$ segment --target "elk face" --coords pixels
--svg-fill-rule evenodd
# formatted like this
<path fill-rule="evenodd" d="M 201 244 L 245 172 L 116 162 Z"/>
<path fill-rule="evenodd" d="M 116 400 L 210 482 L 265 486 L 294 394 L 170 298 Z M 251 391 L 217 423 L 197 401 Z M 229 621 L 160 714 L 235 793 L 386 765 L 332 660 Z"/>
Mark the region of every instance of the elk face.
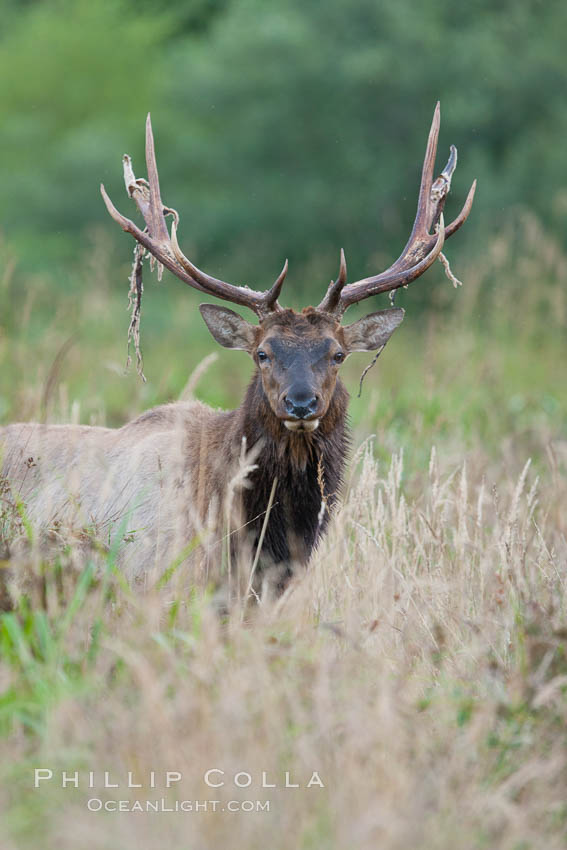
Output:
<path fill-rule="evenodd" d="M 404 317 L 403 309 L 384 310 L 369 315 L 350 325 L 343 326 L 329 314 L 308 308 L 299 314 L 291 310 L 282 310 L 269 315 L 256 326 L 247 322 L 232 310 L 214 305 L 201 305 L 200 311 L 213 337 L 224 347 L 245 350 L 252 356 L 259 370 L 265 395 L 274 414 L 288 430 L 308 432 L 315 431 L 328 410 L 335 388 L 340 366 L 352 351 L 373 351 L 383 346 Z"/>

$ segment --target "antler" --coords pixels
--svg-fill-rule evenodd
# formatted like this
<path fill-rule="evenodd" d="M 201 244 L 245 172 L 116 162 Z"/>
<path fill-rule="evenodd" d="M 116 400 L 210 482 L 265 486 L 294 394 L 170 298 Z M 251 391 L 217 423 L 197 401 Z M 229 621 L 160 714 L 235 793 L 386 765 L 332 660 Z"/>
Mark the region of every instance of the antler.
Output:
<path fill-rule="evenodd" d="M 407 285 L 426 271 L 441 253 L 445 239 L 453 235 L 467 219 L 472 206 L 476 185 L 476 179 L 473 183 L 461 212 L 448 226 L 444 225 L 443 210 L 457 162 L 457 149 L 451 145 L 449 159 L 440 176 L 432 183 L 440 122 L 440 106 L 439 101 L 436 106 L 429 135 L 424 161 L 416 216 L 410 237 L 400 257 L 386 270 L 378 275 L 347 284 L 346 263 L 342 249 L 339 277 L 332 281 L 324 298 L 317 309 L 340 318 L 349 306 L 368 297 Z M 432 227 L 436 228 L 435 234 L 430 233 Z"/>
<path fill-rule="evenodd" d="M 286 259 L 283 269 L 271 288 L 263 292 L 251 290 L 247 287 L 238 286 L 216 279 L 197 268 L 181 251 L 177 239 L 179 216 L 176 211 L 162 205 L 150 114 L 148 114 L 146 124 L 146 158 L 148 181 L 135 177 L 129 155 L 123 155 L 124 178 L 128 194 L 135 202 L 145 221 L 147 227 L 143 231 L 116 209 L 106 192 L 103 183 L 100 188 L 106 206 L 113 219 L 119 223 L 123 230 L 129 233 L 159 262 L 185 283 L 200 291 L 249 308 L 262 318 L 270 313 L 282 309 L 277 301 L 287 272 L 288 264 Z M 166 214 L 173 217 L 171 238 L 165 220 Z"/>

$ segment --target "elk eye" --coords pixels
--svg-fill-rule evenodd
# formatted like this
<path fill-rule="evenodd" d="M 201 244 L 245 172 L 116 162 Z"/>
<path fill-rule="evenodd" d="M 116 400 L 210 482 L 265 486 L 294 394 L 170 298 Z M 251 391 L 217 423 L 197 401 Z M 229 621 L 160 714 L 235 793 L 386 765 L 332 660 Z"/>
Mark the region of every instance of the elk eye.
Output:
<path fill-rule="evenodd" d="M 264 362 L 268 360 L 268 356 L 265 351 L 261 350 L 257 350 L 257 357 L 259 362 Z"/>
<path fill-rule="evenodd" d="M 344 353 L 339 351 L 334 356 L 334 360 L 335 362 L 340 364 L 341 363 L 345 360 L 345 355 Z"/>

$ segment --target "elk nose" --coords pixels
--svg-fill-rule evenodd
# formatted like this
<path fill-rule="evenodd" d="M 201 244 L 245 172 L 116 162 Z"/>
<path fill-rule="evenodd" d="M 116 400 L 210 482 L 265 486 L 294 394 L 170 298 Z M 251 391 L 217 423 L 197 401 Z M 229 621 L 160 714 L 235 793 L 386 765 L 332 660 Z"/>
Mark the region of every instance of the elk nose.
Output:
<path fill-rule="evenodd" d="M 285 408 L 287 413 L 297 419 L 304 419 L 314 415 L 317 409 L 319 399 L 318 396 L 314 396 L 308 391 L 306 392 L 291 392 L 285 396 L 284 401 Z"/>

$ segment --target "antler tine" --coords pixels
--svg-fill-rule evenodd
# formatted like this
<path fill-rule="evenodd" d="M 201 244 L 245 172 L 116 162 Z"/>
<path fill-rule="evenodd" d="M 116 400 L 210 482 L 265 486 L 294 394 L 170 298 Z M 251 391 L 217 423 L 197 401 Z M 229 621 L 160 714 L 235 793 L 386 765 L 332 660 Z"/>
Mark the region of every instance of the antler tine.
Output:
<path fill-rule="evenodd" d="M 152 237 L 165 244 L 169 243 L 169 235 L 165 219 L 161 197 L 159 178 L 155 155 L 155 147 L 151 121 L 151 115 L 148 111 L 146 122 L 146 142 L 145 147 L 146 163 L 150 193 L 150 213 L 151 221 L 146 221 Z"/>
<path fill-rule="evenodd" d="M 340 263 L 339 274 L 336 280 L 331 282 L 324 299 L 320 304 L 317 309 L 323 312 L 327 312 L 332 313 L 338 306 L 342 290 L 346 283 L 347 277 L 347 266 L 344 251 L 341 247 L 340 256 Z"/>
<path fill-rule="evenodd" d="M 477 184 L 477 180 L 475 179 L 472 184 L 462 209 L 458 216 L 446 227 L 446 238 L 448 238 L 454 234 L 464 223 L 467 219 L 471 210 L 475 194 Z"/>
<path fill-rule="evenodd" d="M 286 258 L 282 269 L 276 280 L 270 289 L 266 293 L 265 306 L 268 311 L 280 310 L 279 306 L 277 302 L 283 286 L 288 270 L 288 259 Z"/>
<path fill-rule="evenodd" d="M 125 231 L 130 233 L 148 252 L 186 284 L 200 291 L 251 309 L 262 319 L 270 313 L 282 309 L 277 301 L 287 272 L 287 259 L 277 280 L 269 290 L 262 292 L 224 282 L 207 274 L 194 265 L 181 251 L 177 238 L 179 215 L 175 210 L 164 207 L 161 196 L 150 113 L 146 122 L 146 158 L 148 181 L 135 177 L 129 156 L 124 155 L 124 177 L 128 194 L 133 198 L 146 223 L 144 232 L 115 208 L 101 183 L 101 193 L 109 213 Z M 173 216 L 172 231 L 170 237 L 165 219 L 166 213 Z"/>
<path fill-rule="evenodd" d="M 450 145 L 450 155 L 447 163 L 440 176 L 443 177 L 450 183 L 454 172 L 456 168 L 458 157 L 457 153 L 457 149 L 454 145 Z"/>
<path fill-rule="evenodd" d="M 433 172 L 435 163 L 440 125 L 440 102 L 437 101 L 429 134 L 422 170 L 422 174 L 418 199 L 418 207 L 411 235 L 406 248 L 410 246 L 417 235 L 425 235 L 429 232 L 431 213 L 431 191 L 433 179 Z"/>
<path fill-rule="evenodd" d="M 332 283 L 318 309 L 340 318 L 349 306 L 368 297 L 407 285 L 426 271 L 435 261 L 440 254 L 445 240 L 460 228 L 470 213 L 476 186 L 474 181 L 461 212 L 450 225 L 444 227 L 443 210 L 457 163 L 457 149 L 451 145 L 448 162 L 438 178 L 433 183 L 433 174 L 440 123 L 440 105 L 438 101 L 435 109 L 429 135 L 423 164 L 416 216 L 409 239 L 400 256 L 388 269 L 380 274 L 338 287 L 338 282 Z M 435 233 L 429 232 L 435 226 Z"/>

